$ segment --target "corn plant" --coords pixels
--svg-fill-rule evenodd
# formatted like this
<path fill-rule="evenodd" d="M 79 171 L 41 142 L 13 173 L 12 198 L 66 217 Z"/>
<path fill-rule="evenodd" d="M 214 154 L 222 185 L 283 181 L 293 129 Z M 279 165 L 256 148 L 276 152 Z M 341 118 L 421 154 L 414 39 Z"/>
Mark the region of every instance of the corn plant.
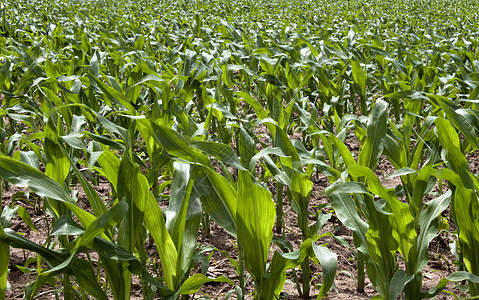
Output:
<path fill-rule="evenodd" d="M 278 299 L 286 281 L 287 270 L 301 268 L 302 279 L 292 272 L 300 298 L 310 297 L 313 262 L 321 264 L 323 281 L 317 298 L 324 297 L 334 282 L 338 258 L 321 243 L 321 228 L 334 213 L 353 232 L 354 256 L 358 266 L 358 291 L 364 291 L 365 270 L 382 298 L 433 298 L 451 281 L 469 280 L 469 295 L 477 295 L 476 229 L 473 225 L 478 183 L 466 157 L 478 149 L 478 66 L 477 2 L 467 0 L 422 2 L 407 0 L 294 2 L 289 0 L 224 2 L 219 0 L 195 1 L 59 0 L 4 0 L 0 5 L 0 174 L 3 188 L 15 185 L 27 188 L 50 226 L 43 245 L 37 245 L 9 229 L 16 214 L 31 228 L 27 208 L 12 203 L 3 206 L 0 222 L 0 299 L 6 296 L 9 245 L 37 253 L 37 279 L 25 289 L 25 298 L 33 298 L 45 283 L 60 287 L 64 298 L 126 299 L 130 297 L 133 274 L 140 276 L 144 298 L 186 299 L 208 281 L 232 282 L 230 277 L 211 278 L 194 272 L 196 255 L 204 255 L 197 242 L 199 231 L 208 234 L 211 221 L 226 230 L 238 248 L 238 258 L 228 257 L 239 278 L 237 297 L 244 299 L 248 278 L 252 279 L 256 299 Z M 423 291 L 423 269 L 428 258 L 427 247 L 439 232 L 439 218 L 448 207 L 455 226 L 459 271 L 443 278 L 430 291 Z M 321 174 L 328 177 L 331 212 L 317 212 L 313 221 L 310 205 L 316 182 Z M 283 206 L 288 204 L 294 209 L 301 238 L 299 249 L 287 248 Z M 394 190 L 382 186 L 381 165 L 386 159 L 397 170 L 387 178 L 401 178 Z M 102 199 L 94 186 L 105 179 L 111 187 L 108 199 Z M 81 185 L 89 209 L 80 209 L 77 191 Z M 154 245 L 160 262 L 145 251 L 147 240 Z M 359 149 L 349 149 L 347 139 L 359 140 Z M 98 262 L 83 258 L 93 251 L 98 253 Z M 101 283 L 98 270 L 104 270 L 107 283 Z M 159 268 L 155 276 L 147 272 L 152 265 Z M 270 246 L 276 241 L 282 250 L 272 251 Z M 441 190 L 445 179 L 451 192 Z M 168 207 L 160 209 L 159 199 Z"/>

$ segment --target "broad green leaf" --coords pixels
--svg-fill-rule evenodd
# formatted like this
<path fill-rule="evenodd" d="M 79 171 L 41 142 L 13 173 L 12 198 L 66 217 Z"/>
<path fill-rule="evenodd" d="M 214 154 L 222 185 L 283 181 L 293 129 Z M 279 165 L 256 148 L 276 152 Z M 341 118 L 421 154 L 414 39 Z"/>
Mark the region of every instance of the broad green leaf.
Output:
<path fill-rule="evenodd" d="M 477 127 L 472 124 L 463 116 L 457 112 L 458 108 L 452 102 L 452 101 L 445 97 L 441 96 L 434 96 L 445 113 L 448 119 L 457 129 L 461 131 L 469 142 L 477 149 L 479 148 L 479 144 L 476 129 Z"/>
<path fill-rule="evenodd" d="M 283 253 L 279 251 L 275 251 L 272 258 L 269 272 L 263 279 L 261 289 L 261 295 L 259 295 L 259 299 L 274 299 L 278 297 L 283 290 L 286 279 L 286 270 L 299 266 L 305 259 L 309 259 L 309 253 L 311 252 L 312 242 L 311 238 L 302 242 L 298 250 L 288 253 Z"/>
<path fill-rule="evenodd" d="M 473 191 L 462 186 L 456 186 L 452 205 L 455 213 L 459 236 L 459 240 L 463 254 L 464 263 L 467 271 L 474 275 L 479 276 L 479 259 L 477 255 L 479 248 L 479 217 L 478 213 L 479 207 L 479 200 L 477 196 Z M 471 295 L 476 296 L 479 294 L 478 286 L 475 282 L 470 284 L 472 285 Z"/>
<path fill-rule="evenodd" d="M 384 95 L 384 98 L 395 98 L 393 99 L 400 98 L 405 98 L 413 100 L 428 100 L 428 97 L 422 93 L 418 91 L 414 90 L 402 90 L 400 91 Z"/>
<path fill-rule="evenodd" d="M 420 272 L 426 265 L 428 261 L 428 248 L 429 244 L 438 234 L 438 217 L 449 205 L 451 195 L 451 191 L 449 191 L 444 194 L 426 203 L 419 217 L 419 225 L 420 231 L 417 243 L 417 261 L 412 263 L 416 266 L 412 271 L 414 274 Z"/>
<path fill-rule="evenodd" d="M 338 218 L 342 223 L 353 231 L 354 235 L 354 243 L 358 250 L 368 256 L 368 252 L 366 234 L 370 226 L 364 221 L 361 218 L 358 214 L 355 203 L 350 194 L 347 187 L 343 187 L 344 183 L 341 183 L 339 180 L 325 190 L 334 207 Z M 362 187 L 359 191 L 365 191 Z M 354 193 L 354 190 L 350 191 Z"/>
<path fill-rule="evenodd" d="M 352 71 L 353 77 L 355 82 L 359 85 L 361 92 L 362 95 L 366 95 L 365 91 L 366 87 L 367 74 L 366 73 L 361 66 L 359 61 L 355 58 L 351 60 Z"/>
<path fill-rule="evenodd" d="M 29 228 L 35 232 L 36 232 L 36 229 L 31 219 L 31 217 L 27 209 L 21 206 L 18 206 L 18 215 L 29 227 Z"/>
<path fill-rule="evenodd" d="M 147 271 L 144 266 L 137 257 L 127 252 L 125 249 L 114 243 L 110 242 L 98 237 L 94 238 L 93 250 L 95 251 L 102 257 L 105 259 L 113 260 L 122 262 L 126 262 L 128 265 L 128 270 L 135 274 L 142 276 L 142 279 L 149 284 L 156 286 L 161 295 L 170 295 L 174 293 L 162 284 L 156 279 L 151 276 Z"/>
<path fill-rule="evenodd" d="M 241 97 L 242 97 L 245 102 L 249 104 L 253 108 L 255 112 L 257 117 L 261 120 L 268 119 L 270 118 L 270 116 L 260 103 L 249 94 L 245 92 L 237 92 L 236 94 Z M 275 134 L 275 126 L 268 122 L 264 124 L 268 127 L 268 128 L 270 132 L 274 137 Z"/>
<path fill-rule="evenodd" d="M 273 236 L 273 228 L 275 220 L 275 205 L 271 197 L 271 193 L 253 181 L 254 180 L 249 172 L 240 170 L 238 172 L 238 197 L 236 218 L 238 242 L 241 244 L 245 254 L 245 264 L 247 269 L 253 277 L 256 283 L 260 283 L 266 271 L 266 263 L 271 241 Z"/>
<path fill-rule="evenodd" d="M 327 292 L 329 291 L 331 287 L 334 283 L 334 278 L 336 274 L 337 268 L 337 255 L 329 250 L 325 247 L 318 246 L 313 242 L 312 248 L 315 255 L 318 259 L 320 263 L 322 269 L 323 283 L 319 292 L 317 298 L 318 299 L 325 297 Z"/>
<path fill-rule="evenodd" d="M 298 172 L 294 171 L 291 178 L 291 193 L 296 204 L 299 209 L 298 214 L 298 223 L 300 227 L 304 239 L 310 238 L 309 233 L 309 213 L 308 206 L 310 201 L 313 184 L 310 178 L 307 174 L 302 174 Z"/>
<path fill-rule="evenodd" d="M 53 267 L 51 272 L 45 272 L 45 276 L 40 274 L 35 283 L 33 289 L 29 293 L 34 294 L 38 291 L 48 277 L 57 273 L 66 273 L 66 267 L 69 266 L 69 273 L 73 275 L 78 281 L 81 287 L 88 293 L 98 299 L 108 299 L 98 282 L 94 279 L 96 278 L 91 263 L 74 257 L 67 254 L 45 248 L 34 243 L 21 236 L 9 229 L 5 230 L 7 240 L 10 245 L 16 248 L 25 249 L 39 254 Z"/>
<path fill-rule="evenodd" d="M 410 168 L 406 167 L 407 168 L 402 168 L 398 170 L 397 170 L 385 177 L 386 180 L 390 179 L 395 177 L 402 176 L 415 173 L 419 172 Z"/>
<path fill-rule="evenodd" d="M 376 169 L 380 156 L 383 152 L 384 144 L 387 128 L 387 116 L 386 112 L 387 106 L 386 102 L 380 100 L 375 103 L 367 124 L 367 133 L 364 141 L 361 140 L 361 145 L 358 157 L 358 165 L 365 166 L 372 170 Z"/>
<path fill-rule="evenodd" d="M 235 284 L 231 280 L 224 276 L 220 276 L 216 278 L 211 278 L 206 276 L 202 274 L 197 273 L 185 280 L 178 292 L 178 294 L 182 294 L 185 295 L 189 294 L 193 294 L 199 290 L 203 285 L 204 284 L 210 282 L 224 282 L 233 285 Z"/>
<path fill-rule="evenodd" d="M 347 169 L 352 176 L 359 177 L 363 176 L 367 178 L 367 184 L 370 190 L 375 194 L 386 200 L 389 207 L 388 211 L 392 212 L 394 214 L 394 218 L 392 219 L 394 231 L 394 236 L 399 245 L 399 250 L 403 255 L 407 261 L 409 258 L 408 256 L 411 249 L 417 238 L 417 234 L 414 219 L 411 214 L 407 204 L 398 200 L 395 196 L 393 189 L 387 189 L 383 187 L 378 178 L 371 169 L 361 166 L 353 166 Z"/>
<path fill-rule="evenodd" d="M 159 144 L 169 153 L 179 158 L 184 159 L 191 162 L 196 162 L 201 163 L 207 166 L 209 165 L 208 158 L 203 154 L 196 151 L 191 148 L 186 138 L 181 135 L 173 130 L 162 125 L 157 124 L 154 122 L 147 121 L 142 119 L 141 122 L 151 130 L 152 135 Z"/>
<path fill-rule="evenodd" d="M 282 129 L 278 125 L 276 127 L 274 138 L 274 147 L 279 147 L 283 152 L 283 153 L 291 158 L 290 160 L 286 159 L 280 158 L 281 162 L 286 166 L 292 169 L 300 169 L 301 165 L 299 155 L 296 149 L 290 139 Z"/>
<path fill-rule="evenodd" d="M 179 252 L 179 264 L 175 267 L 179 270 L 177 281 L 175 284 L 175 291 L 180 287 L 182 278 L 188 273 L 193 260 L 194 253 L 197 243 L 198 230 L 202 214 L 201 204 L 198 196 L 193 189 L 197 173 L 192 172 L 196 169 L 188 164 L 176 162 L 174 164 L 174 172 L 171 187 L 171 195 L 168 209 L 165 213 L 166 219 L 166 226 L 175 245 Z"/>
<path fill-rule="evenodd" d="M 403 290 L 406 284 L 413 279 L 414 275 L 411 275 L 407 276 L 404 272 L 403 270 L 398 270 L 394 275 L 394 276 L 391 281 L 391 288 L 389 292 L 388 299 L 397 299 Z"/>
<path fill-rule="evenodd" d="M 84 233 L 85 230 L 79 225 L 68 215 L 63 215 L 56 220 L 52 230 L 51 235 L 57 236 L 58 235 L 76 235 Z"/>
<path fill-rule="evenodd" d="M 2 225 L 0 223 L 0 298 L 3 299 L 5 298 L 7 283 L 8 268 L 10 259 L 10 252 L 9 245 L 6 240 L 7 238 Z"/>
<path fill-rule="evenodd" d="M 330 137 L 338 150 L 347 168 L 351 166 L 356 164 L 356 162 L 352 154 L 343 142 L 337 137 L 333 134 L 331 134 Z"/>
<path fill-rule="evenodd" d="M 83 226 L 86 227 L 90 225 L 95 219 L 93 215 L 81 209 L 78 205 L 68 194 L 62 186 L 38 170 L 21 162 L 14 160 L 4 156 L 0 156 L 0 177 L 1 177 L 15 185 L 28 188 L 33 192 L 41 196 L 50 198 L 64 203 L 78 218 Z"/>
<path fill-rule="evenodd" d="M 120 159 L 113 153 L 109 151 L 103 151 L 101 155 L 98 158 L 98 163 L 99 163 L 101 167 L 101 171 L 105 177 L 106 177 L 114 189 L 117 190 L 118 186 L 118 176 L 120 165 Z"/>
<path fill-rule="evenodd" d="M 253 139 L 247 132 L 243 127 L 241 127 L 239 136 L 238 141 L 238 146 L 241 164 L 246 168 L 248 168 L 250 172 L 253 172 L 254 168 L 254 166 L 252 169 L 251 162 L 253 157 L 255 157 L 256 153 L 256 146 Z"/>
<path fill-rule="evenodd" d="M 200 196 L 204 208 L 215 222 L 230 234 L 236 237 L 237 231 L 236 223 L 237 201 L 237 192 L 234 186 L 222 176 L 210 168 L 201 166 L 204 176 L 199 176 L 196 180 L 195 188 Z"/>
<path fill-rule="evenodd" d="M 101 215 L 106 212 L 107 208 L 103 202 L 100 198 L 98 194 L 87 180 L 84 175 L 80 172 L 73 160 L 68 156 L 65 149 L 61 145 L 60 148 L 64 154 L 69 160 L 72 168 L 75 174 L 80 181 L 82 187 L 89 201 L 89 202 L 93 209 L 95 215 L 97 216 Z M 116 181 L 116 175 L 115 177 L 115 183 Z"/>
<path fill-rule="evenodd" d="M 202 151 L 208 155 L 213 156 L 223 163 L 228 164 L 236 168 L 241 170 L 245 170 L 236 154 L 231 147 L 221 143 L 210 142 L 206 141 L 193 141 L 191 144 L 192 147 Z"/>
<path fill-rule="evenodd" d="M 49 138 L 46 138 L 44 142 L 44 146 L 47 159 L 47 164 L 45 168 L 45 175 L 53 179 L 57 182 L 61 184 L 64 182 L 68 174 L 70 167 L 70 163 L 67 156 L 62 152 L 60 146 Z"/>
<path fill-rule="evenodd" d="M 75 248 L 77 251 L 81 247 L 90 243 L 94 238 L 102 233 L 107 229 L 119 223 L 125 216 L 128 210 L 128 205 L 122 201 L 115 205 L 110 209 L 100 216 L 86 228 L 76 245 Z"/>
<path fill-rule="evenodd" d="M 447 156 L 449 168 L 458 174 L 463 182 L 464 186 L 468 188 L 473 188 L 474 184 L 469 176 L 469 165 L 464 155 L 460 149 L 460 141 L 457 133 L 449 121 L 442 118 L 438 118 L 435 120 L 436 128 L 437 126 L 438 137 L 441 144 L 447 151 Z"/>
<path fill-rule="evenodd" d="M 96 51 L 92 56 L 90 60 L 89 70 L 94 77 L 99 78 L 100 74 L 100 70 L 99 66 L 98 55 Z"/>
<path fill-rule="evenodd" d="M 128 211 L 125 214 L 125 219 L 121 223 L 119 231 L 118 240 L 120 245 L 132 253 L 134 250 L 141 231 L 143 226 L 143 218 L 145 210 L 145 204 L 150 193 L 147 180 L 140 172 L 139 167 L 132 163 L 126 155 L 122 158 L 118 172 L 118 187 L 117 191 L 119 201 L 127 204 Z"/>
<path fill-rule="evenodd" d="M 96 84 L 102 91 L 106 97 L 104 97 L 110 101 L 110 105 L 113 104 L 117 105 L 123 109 L 127 110 L 132 113 L 136 113 L 136 111 L 124 94 L 109 86 L 102 80 L 98 78 L 93 74 L 92 73 L 88 73 L 90 80 L 94 84 Z"/>
<path fill-rule="evenodd" d="M 407 155 L 406 151 L 402 145 L 403 144 L 398 143 L 391 135 L 387 134 L 385 137 L 384 146 L 384 153 L 389 159 L 393 165 L 396 169 L 401 169 L 406 167 L 407 165 Z"/>
<path fill-rule="evenodd" d="M 162 264 L 166 286 L 172 290 L 175 288 L 175 284 L 177 274 L 177 270 L 176 268 L 179 263 L 178 250 L 177 250 L 173 241 L 170 236 L 166 227 L 164 214 L 159 205 L 152 194 L 148 192 L 148 196 L 146 200 L 145 214 L 144 215 L 145 227 L 153 238 L 159 254 Z"/>

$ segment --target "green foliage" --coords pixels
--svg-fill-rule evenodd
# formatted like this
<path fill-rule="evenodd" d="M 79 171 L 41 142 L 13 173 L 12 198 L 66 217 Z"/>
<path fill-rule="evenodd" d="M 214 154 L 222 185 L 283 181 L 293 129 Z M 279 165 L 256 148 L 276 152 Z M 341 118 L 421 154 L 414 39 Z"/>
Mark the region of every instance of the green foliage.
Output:
<path fill-rule="evenodd" d="M 257 299 L 278 299 L 287 279 L 287 270 L 301 268 L 302 279 L 291 274 L 301 297 L 309 298 L 311 285 L 322 279 L 317 298 L 323 298 L 334 285 L 338 257 L 319 241 L 330 234 L 321 229 L 333 214 L 353 232 L 354 246 L 350 247 L 358 262 L 358 291 L 364 287 L 364 267 L 380 298 L 395 299 L 402 293 L 406 299 L 432 298 L 446 288 L 447 282 L 468 280 L 469 296 L 479 296 L 478 179 L 470 167 L 469 155 L 479 149 L 479 98 L 478 5 L 477 0 L 380 1 L 234 1 L 27 0 L 0 2 L 0 173 L 3 191 L 14 185 L 28 189 L 25 193 L 40 201 L 34 206 L 51 223 L 43 245 L 36 244 L 10 229 L 11 221 L 17 215 L 34 230 L 27 207 L 3 201 L 0 222 L 0 299 L 6 295 L 10 246 L 37 253 L 36 279 L 25 288 L 25 298 L 32 299 L 46 282 L 62 291 L 64 299 L 129 299 L 133 273 L 140 278 L 144 298 L 187 299 L 209 281 L 235 284 L 238 298 L 244 298 L 245 286 L 251 277 Z M 231 236 L 238 247 L 238 258 L 226 253 L 240 280 L 206 276 L 209 255 L 204 254 L 197 243 L 200 228 L 207 234 L 211 219 Z M 434 288 L 424 292 L 422 271 L 429 258 L 428 246 L 441 231 L 448 231 L 455 238 L 458 271 L 442 278 Z M 296 250 L 286 242 L 283 205 L 290 205 L 296 214 L 301 246 Z M 320 173 L 327 177 L 330 211 L 324 213 L 310 203 Z M 112 189 L 106 200 L 96 191 L 99 181 L 107 181 Z M 381 174 L 382 164 L 389 162 L 396 170 L 388 176 Z M 154 243 L 158 258 L 145 250 L 146 242 Z M 312 273 L 311 263 L 321 264 L 321 276 Z M 92 251 L 98 253 L 99 260 L 85 259 Z M 456 232 L 441 224 L 445 222 L 455 223 Z M 203 273 L 192 272 L 201 260 Z M 99 270 L 105 271 L 107 282 L 100 281 Z M 387 187 L 384 182 L 394 177 L 395 186 Z M 85 195 L 82 204 L 78 198 L 80 186 Z M 443 212 L 449 209 L 451 217 L 445 221 Z M 271 250 L 275 241 L 281 250 Z"/>

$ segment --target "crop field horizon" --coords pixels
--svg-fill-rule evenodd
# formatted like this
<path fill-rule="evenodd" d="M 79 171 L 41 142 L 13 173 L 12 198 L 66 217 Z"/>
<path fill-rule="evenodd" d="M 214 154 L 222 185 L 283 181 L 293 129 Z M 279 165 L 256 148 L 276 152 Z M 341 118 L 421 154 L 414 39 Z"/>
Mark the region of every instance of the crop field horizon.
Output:
<path fill-rule="evenodd" d="M 479 297 L 479 0 L 365 0 L 270 1 L 72 0 L 3 0 L 0 4 L 0 299 L 323 299 L 463 299 Z"/>

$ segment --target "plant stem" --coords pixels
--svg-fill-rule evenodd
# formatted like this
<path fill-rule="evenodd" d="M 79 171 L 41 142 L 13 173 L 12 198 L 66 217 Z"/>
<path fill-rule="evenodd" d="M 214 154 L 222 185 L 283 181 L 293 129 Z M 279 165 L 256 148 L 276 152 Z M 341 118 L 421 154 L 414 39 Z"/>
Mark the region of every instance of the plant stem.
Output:
<path fill-rule="evenodd" d="M 361 114 L 366 115 L 367 115 L 367 104 L 365 96 L 361 94 L 360 99 L 360 106 Z"/>
<path fill-rule="evenodd" d="M 277 234 L 281 234 L 284 230 L 283 229 L 284 222 L 283 215 L 283 184 L 278 182 L 276 191 L 277 195 L 276 212 L 276 221 L 277 219 L 275 231 Z"/>
<path fill-rule="evenodd" d="M 305 299 L 309 299 L 310 285 L 310 274 L 311 272 L 309 262 L 309 257 L 306 257 L 301 264 L 302 268 L 302 287 L 303 285 L 302 298 Z"/>
<path fill-rule="evenodd" d="M 298 277 L 296 273 L 296 268 L 294 269 L 292 274 L 293 274 L 295 284 L 297 292 L 298 292 L 298 295 L 302 295 L 301 286 L 300 282 L 299 281 Z"/>
<path fill-rule="evenodd" d="M 358 281 L 357 286 L 357 292 L 362 293 L 364 293 L 365 276 L 364 269 L 364 255 L 360 252 L 358 250 L 357 255 L 357 277 Z"/>
<path fill-rule="evenodd" d="M 244 300 L 245 291 L 244 264 L 244 252 L 241 245 L 238 244 L 238 249 L 239 255 L 238 255 L 239 281 L 241 291 L 241 295 L 240 299 L 243 300 Z"/>
<path fill-rule="evenodd" d="M 203 219 L 202 224 L 203 222 L 203 227 L 204 235 L 207 236 L 210 234 L 210 220 L 209 215 L 205 210 L 203 214 Z"/>

